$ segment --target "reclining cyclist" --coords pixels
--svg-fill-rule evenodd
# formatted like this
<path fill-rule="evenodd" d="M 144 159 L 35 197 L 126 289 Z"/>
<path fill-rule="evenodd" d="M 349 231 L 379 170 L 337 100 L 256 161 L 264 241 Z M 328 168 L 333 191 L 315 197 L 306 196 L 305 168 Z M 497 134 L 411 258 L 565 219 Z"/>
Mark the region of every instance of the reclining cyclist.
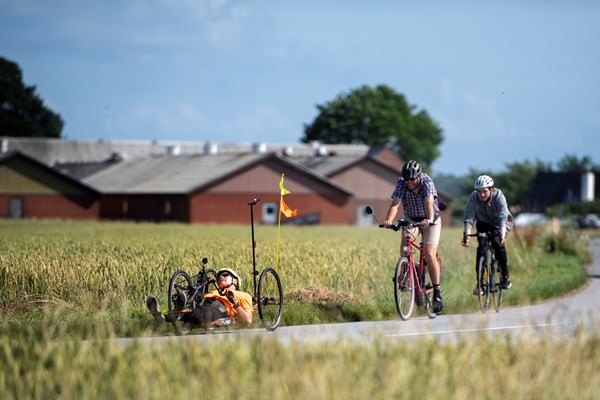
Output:
<path fill-rule="evenodd" d="M 232 269 L 222 269 L 217 272 L 217 284 L 219 288 L 212 291 L 204 295 L 205 301 L 194 309 L 191 313 L 171 314 L 167 313 L 163 314 L 155 296 L 148 296 L 146 303 L 156 322 L 173 322 L 177 317 L 183 322 L 191 323 L 194 326 L 206 326 L 212 322 L 222 318 L 231 318 L 234 323 L 252 324 L 252 309 L 253 307 L 252 296 L 248 293 L 238 290 L 241 284 L 241 281 L 237 274 Z M 177 302 L 182 310 L 185 305 L 186 301 L 184 293 L 179 293 L 180 297 Z"/>
<path fill-rule="evenodd" d="M 503 289 L 509 289 L 512 285 L 510 279 L 509 270 L 507 262 L 506 241 L 507 234 L 512 228 L 512 215 L 508 209 L 506 198 L 500 189 L 494 187 L 494 181 L 489 175 L 482 175 L 477 178 L 474 186 L 475 190 L 471 194 L 468 199 L 464 211 L 464 236 L 461 244 L 465 247 L 469 247 L 469 236 L 475 221 L 477 232 L 498 232 L 490 240 L 493 249 L 501 271 L 501 284 Z M 478 237 L 477 260 L 485 250 L 483 247 L 483 238 Z M 472 294 L 479 295 L 477 284 Z"/>

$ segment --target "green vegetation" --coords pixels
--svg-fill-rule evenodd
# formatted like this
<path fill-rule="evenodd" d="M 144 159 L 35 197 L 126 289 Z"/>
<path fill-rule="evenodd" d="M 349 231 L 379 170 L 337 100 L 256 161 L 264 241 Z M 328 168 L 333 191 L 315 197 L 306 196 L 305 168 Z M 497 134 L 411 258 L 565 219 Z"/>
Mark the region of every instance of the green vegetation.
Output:
<path fill-rule="evenodd" d="M 393 341 L 375 337 L 371 343 L 336 342 L 335 346 L 325 343 L 283 345 L 272 339 L 243 340 L 233 334 L 217 346 L 191 345 L 189 340 L 154 343 L 133 341 L 126 345 L 97 339 L 133 336 L 173 335 L 170 325 L 156 327 L 144 304 L 147 294 L 156 294 L 164 306 L 169 277 L 180 267 L 194 273 L 203 257 L 209 257 L 211 267 L 235 267 L 251 292 L 252 257 L 249 227 L 41 221 L 0 221 L 0 398 L 159 398 L 188 395 L 200 398 L 219 396 L 283 399 L 288 398 L 450 398 L 512 396 L 519 398 L 593 398 L 600 386 L 599 375 L 585 373 L 600 363 L 599 336 L 581 334 L 569 343 L 551 343 L 543 339 L 469 338 L 445 345 L 429 339 L 416 342 Z M 374 228 L 284 226 L 281 231 L 278 270 L 282 279 L 286 301 L 283 325 L 364 320 L 397 319 L 390 283 L 399 243 L 398 233 Z M 514 286 L 504 298 L 507 307 L 535 302 L 574 290 L 587 280 L 581 263 L 590 261 L 585 238 L 572 231 L 555 234 L 538 231 L 518 231 L 510 238 L 509 250 Z M 471 292 L 474 281 L 474 247 L 465 250 L 459 245 L 461 229 L 444 229 L 440 251 L 443 256 L 445 313 L 476 312 L 477 306 Z M 257 225 L 256 229 L 258 269 L 275 264 L 277 227 Z M 223 372 L 233 376 L 234 384 L 224 384 Z M 427 371 L 434 371 L 435 381 L 431 386 Z"/>
<path fill-rule="evenodd" d="M 273 339 L 223 340 L 216 346 L 199 341 L 171 340 L 157 344 L 137 341 L 124 346 L 112 341 L 85 342 L 70 340 L 53 341 L 28 332 L 19 335 L 0 336 L 0 363 L 4 371 L 0 383 L 0 395 L 4 399 L 64 398 L 69 399 L 105 398 L 110 399 L 208 398 L 279 399 L 395 399 L 409 398 L 430 399 L 502 398 L 511 399 L 594 399 L 600 386 L 600 374 L 594 373 L 600 360 L 600 337 L 580 335 L 570 342 L 549 342 L 544 339 L 520 339 L 480 336 L 473 340 L 466 338 L 455 343 L 439 343 L 435 340 L 401 341 L 376 338 L 370 343 L 340 342 L 284 345 Z"/>
<path fill-rule="evenodd" d="M 38 323 L 50 312 L 58 313 L 70 332 L 86 333 L 95 322 L 103 324 L 113 321 L 118 336 L 139 335 L 153 325 L 145 309 L 145 300 L 148 294 L 156 294 L 161 304 L 166 305 L 166 293 L 170 276 L 179 268 L 196 273 L 203 257 L 208 257 L 211 268 L 232 267 L 240 273 L 248 291 L 252 291 L 252 257 L 249 226 L 207 226 L 172 224 L 158 224 L 12 221 L 2 221 L 0 225 L 0 302 L 3 320 L 27 324 Z M 286 302 L 283 325 L 396 318 L 390 279 L 398 255 L 399 233 L 374 228 L 284 226 L 281 231 L 278 270 L 282 280 Z M 575 289 L 585 282 L 586 276 L 581 264 L 590 260 L 585 240 L 574 231 L 562 232 L 559 237 L 536 231 L 517 231 L 509 241 L 509 255 L 514 287 L 505 298 L 506 306 L 521 305 L 560 295 Z M 440 249 L 443 259 L 443 285 L 446 304 L 445 313 L 469 312 L 477 309 L 471 290 L 474 281 L 475 247 L 465 249 L 460 246 L 461 230 L 444 228 Z M 273 226 L 257 225 L 257 270 L 275 264 L 277 229 Z M 170 333 L 169 327 L 165 327 L 163 333 Z"/>

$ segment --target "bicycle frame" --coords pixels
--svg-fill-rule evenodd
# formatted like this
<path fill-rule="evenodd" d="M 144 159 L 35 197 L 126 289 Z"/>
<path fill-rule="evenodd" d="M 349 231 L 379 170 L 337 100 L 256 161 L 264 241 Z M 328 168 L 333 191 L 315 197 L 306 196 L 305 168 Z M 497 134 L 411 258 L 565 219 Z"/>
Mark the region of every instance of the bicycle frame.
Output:
<path fill-rule="evenodd" d="M 396 231 L 402 230 L 403 238 L 399 259 L 392 279 L 394 283 L 394 292 L 397 311 L 402 320 L 408 320 L 412 314 L 415 301 L 417 301 L 417 306 L 423 306 L 429 318 L 434 318 L 438 315 L 433 311 L 431 296 L 433 292 L 433 284 L 427 285 L 427 264 L 424 255 L 424 246 L 422 241 L 417 245 L 416 236 L 422 233 L 420 223 L 412 223 L 403 220 L 399 220 L 397 225 L 391 225 L 388 227 Z M 415 265 L 415 256 L 413 252 L 419 250 L 419 260 L 418 265 Z M 386 227 L 383 224 L 379 227 Z M 413 229 L 418 229 L 417 233 Z"/>
<path fill-rule="evenodd" d="M 499 234 L 499 230 L 494 230 L 485 232 L 478 232 L 474 234 L 465 235 L 465 237 L 477 237 L 478 241 L 477 246 L 482 246 L 480 256 L 477 257 L 477 268 L 479 272 L 479 265 L 485 266 L 488 275 L 485 283 L 483 280 L 487 277 L 480 277 L 477 271 L 478 286 L 480 291 L 478 296 L 481 310 L 484 314 L 487 311 L 489 303 L 489 296 L 492 294 L 495 310 L 499 312 L 502 302 L 502 286 L 493 280 L 498 266 L 494 249 L 490 244 L 490 240 Z"/>
<path fill-rule="evenodd" d="M 402 243 L 401 256 L 404 256 L 408 258 L 411 271 L 417 277 L 416 282 L 416 293 L 417 297 L 423 293 L 425 282 L 425 275 L 427 272 L 425 266 L 425 260 L 423 250 L 423 243 L 416 244 L 416 238 L 421 232 L 421 228 L 417 226 L 411 226 L 409 227 L 401 228 L 404 236 L 404 242 Z M 418 269 L 415 265 L 413 254 L 413 249 L 419 251 L 419 258 Z M 428 294 L 432 292 L 433 288 L 425 289 L 425 293 Z M 411 229 L 418 229 L 418 233 L 413 233 Z"/>

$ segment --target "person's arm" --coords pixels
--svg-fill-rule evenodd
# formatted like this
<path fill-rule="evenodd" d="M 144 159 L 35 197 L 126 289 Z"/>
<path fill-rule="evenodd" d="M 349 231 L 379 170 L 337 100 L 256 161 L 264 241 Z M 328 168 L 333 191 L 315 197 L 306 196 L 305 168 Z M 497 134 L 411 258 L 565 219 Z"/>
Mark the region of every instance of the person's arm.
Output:
<path fill-rule="evenodd" d="M 251 310 L 248 310 L 241 305 L 242 304 L 238 302 L 237 306 L 233 306 L 236 311 L 237 321 L 246 324 L 251 324 L 252 322 L 252 314 Z"/>
<path fill-rule="evenodd" d="M 251 309 L 252 305 L 251 300 L 250 303 L 237 293 L 229 290 L 226 293 L 226 297 L 233 307 L 236 312 L 236 321 L 246 324 L 252 324 L 252 313 Z"/>
<path fill-rule="evenodd" d="M 463 239 L 460 243 L 465 247 L 469 247 L 469 243 L 470 239 L 467 235 L 471 234 L 472 228 L 474 222 L 475 214 L 475 207 L 476 195 L 474 191 L 469 197 L 465 206 L 464 211 L 464 232 Z"/>
<path fill-rule="evenodd" d="M 399 206 L 401 205 L 401 201 L 400 198 L 394 198 L 388 210 L 384 223 L 385 226 L 388 226 L 394 223 L 395 218 L 398 213 Z"/>
<path fill-rule="evenodd" d="M 500 224 L 499 229 L 500 227 L 500 243 L 505 246 L 506 240 L 507 230 L 506 226 L 507 224 L 508 218 L 510 214 L 505 196 L 499 189 L 498 191 L 497 206 L 500 211 L 499 214 Z"/>
<path fill-rule="evenodd" d="M 425 199 L 426 219 L 424 219 L 421 223 L 421 227 L 426 229 L 428 228 L 430 224 L 434 222 L 435 214 L 434 201 L 434 197 L 432 196 L 427 196 Z"/>

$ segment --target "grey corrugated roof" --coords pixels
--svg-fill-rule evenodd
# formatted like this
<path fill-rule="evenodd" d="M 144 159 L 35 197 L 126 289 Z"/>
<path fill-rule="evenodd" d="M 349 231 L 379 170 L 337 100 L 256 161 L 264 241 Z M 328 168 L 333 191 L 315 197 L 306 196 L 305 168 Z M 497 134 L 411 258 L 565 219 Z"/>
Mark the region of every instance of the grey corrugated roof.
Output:
<path fill-rule="evenodd" d="M 169 154 L 174 155 L 207 154 L 235 154 L 253 152 L 264 154 L 273 152 L 293 158 L 318 157 L 336 157 L 365 156 L 369 151 L 369 146 L 363 145 L 337 144 L 284 144 L 262 143 L 217 143 L 205 141 L 194 142 L 174 141 L 161 141 L 141 140 L 137 141 L 115 140 L 72 140 L 49 138 L 0 137 L 1 142 L 0 153 L 12 150 L 19 150 L 37 159 L 50 165 L 69 163 L 97 163 L 118 158 L 129 159 L 151 155 Z"/>
<path fill-rule="evenodd" d="M 188 193 L 196 188 L 201 187 L 261 158 L 264 154 L 248 153 L 244 155 L 235 154 L 225 155 L 201 155 L 168 156 L 162 155 L 142 157 L 120 162 L 84 179 L 85 182 L 104 193 Z"/>
<path fill-rule="evenodd" d="M 349 195 L 353 194 L 329 179 L 302 165 L 274 153 L 264 154 L 250 152 L 243 154 L 224 154 L 208 155 L 204 154 L 175 156 L 161 155 L 142 157 L 124 161 L 112 165 L 82 180 L 87 184 L 96 188 L 103 193 L 134 193 L 138 194 L 151 193 L 172 193 L 186 194 L 226 177 L 235 172 L 269 157 L 274 157 L 287 164 Z"/>

